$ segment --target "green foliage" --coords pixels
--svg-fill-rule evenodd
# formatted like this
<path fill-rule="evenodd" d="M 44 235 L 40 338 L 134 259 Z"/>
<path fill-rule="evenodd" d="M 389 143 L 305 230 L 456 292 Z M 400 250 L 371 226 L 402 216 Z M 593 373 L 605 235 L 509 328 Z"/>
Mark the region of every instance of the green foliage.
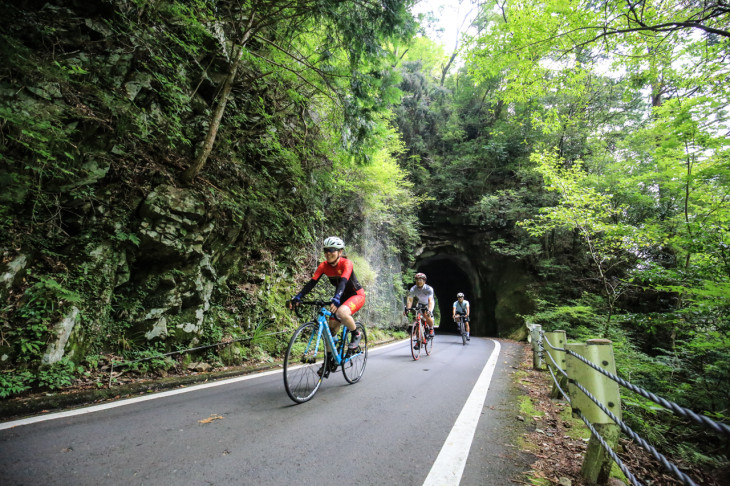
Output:
<path fill-rule="evenodd" d="M 130 353 L 124 353 L 127 360 L 121 363 L 115 363 L 115 369 L 125 369 L 142 374 L 146 374 L 153 371 L 164 370 L 168 370 L 177 366 L 179 364 L 170 356 L 164 356 L 162 349 L 158 346 L 146 349 L 137 350 Z"/>
<path fill-rule="evenodd" d="M 93 10 L 51 2 L 42 9 L 11 5 L 0 6 L 9 25 L 0 38 L 4 48 L 0 80 L 0 166 L 0 224 L 3 247 L 31 256 L 32 275 L 18 280 L 12 302 L 1 312 L 10 319 L 1 337 L 15 348 L 13 359 L 36 370 L 51 336 L 51 328 L 73 304 L 82 312 L 67 350 L 76 360 L 94 368 L 108 354 L 155 358 L 132 366 L 140 373 L 173 365 L 158 355 L 189 345 L 175 324 L 207 306 L 198 340 L 209 343 L 255 335 L 254 343 L 241 354 L 251 358 L 278 356 L 296 322 L 283 304 L 310 269 L 312 243 L 331 231 L 344 232 L 353 250 L 361 255 L 362 277 L 372 281 L 374 316 L 385 315 L 394 282 L 400 278 L 400 257 L 411 259 L 418 237 L 416 208 L 420 203 L 395 160 L 404 149 L 386 111 L 399 98 L 397 73 L 387 68 L 395 60 L 385 49 L 387 42 L 410 37 L 414 26 L 402 0 L 388 1 L 385 11 L 333 2 L 244 4 L 233 7 L 202 1 L 182 2 L 109 2 Z M 239 43 L 251 9 L 257 9 L 252 34 L 248 39 L 210 161 L 194 188 L 204 203 L 210 229 L 202 250 L 211 261 L 201 280 L 217 282 L 211 301 L 199 304 L 201 278 L 188 276 L 196 257 L 148 265 L 157 248 L 140 226 L 140 202 L 159 185 L 174 185 L 181 169 L 196 155 L 220 94 L 220 82 L 231 66 L 231 45 Z M 72 370 L 61 364 L 43 370 L 35 386 L 58 387 L 67 383 Z M 169 331 L 166 339 L 146 340 L 151 305 L 165 317 Z M 101 246 L 110 249 L 95 268 L 86 261 L 87 252 Z M 382 246 L 371 245 L 373 235 L 382 236 Z M 179 294 L 166 293 L 165 285 L 179 287 Z M 171 209 L 173 219 L 188 217 Z"/>
<path fill-rule="evenodd" d="M 35 378 L 38 386 L 52 390 L 56 390 L 69 385 L 73 382 L 76 371 L 76 365 L 65 356 L 62 360 L 50 365 L 44 366 L 39 369 Z"/>
<path fill-rule="evenodd" d="M 600 318 L 600 309 L 602 302 L 597 296 L 585 293 L 580 299 L 568 301 L 563 305 L 554 305 L 547 301 L 536 299 L 537 311 L 529 315 L 522 316 L 527 321 L 542 325 L 544 330 L 550 331 L 567 329 L 571 331 L 571 338 L 579 339 L 592 337 L 596 330 L 593 326 Z"/>
<path fill-rule="evenodd" d="M 640 312 L 615 316 L 615 320 L 647 354 L 631 352 L 624 356 L 628 372 L 656 392 L 680 401 L 680 394 L 693 390 L 693 405 L 707 411 L 723 410 L 727 404 L 713 392 L 719 380 L 729 377 L 722 351 L 729 346 L 720 336 L 726 330 L 728 273 L 724 253 L 728 216 L 726 155 L 729 149 L 725 133 L 728 96 L 717 92 L 717 72 L 727 68 L 727 61 L 718 49 L 726 49 L 727 41 L 714 42 L 703 36 L 685 35 L 688 25 L 682 21 L 695 13 L 696 5 L 678 10 L 676 2 L 649 3 L 639 12 L 630 10 L 627 4 L 607 2 L 606 7 L 622 14 L 610 17 L 577 1 L 571 9 L 563 5 L 526 3 L 508 5 L 502 17 L 492 16 L 473 44 L 470 72 L 481 81 L 499 75 L 506 83 L 499 97 L 510 103 L 522 103 L 533 97 L 545 100 L 547 107 L 533 111 L 532 125 L 550 138 L 557 154 L 536 152 L 532 159 L 548 190 L 560 195 L 556 204 L 545 208 L 524 228 L 550 243 L 565 227 L 579 235 L 600 285 L 584 285 L 604 299 L 590 306 L 593 315 L 579 315 L 586 309 L 572 305 L 568 290 L 544 303 L 538 317 L 546 322 L 555 319 L 567 326 L 594 326 L 604 312 L 609 318 L 623 306 Z M 630 411 L 642 429 L 650 414 L 639 400 Z M 666 436 L 667 417 L 652 416 L 657 440 Z M 707 17 L 694 27 L 726 29 L 719 20 Z M 642 89 L 651 92 L 651 104 L 640 102 Z M 658 24 L 673 25 L 660 35 L 653 27 Z M 614 339 L 616 330 L 607 326 L 601 331 Z M 497 206 L 494 198 L 483 201 L 490 210 Z M 601 38 L 595 36 L 595 26 L 605 26 Z M 604 73 L 609 63 L 615 73 L 608 79 Z M 710 111 L 722 114 L 708 120 Z M 672 440 L 659 440 L 668 447 Z"/>
<path fill-rule="evenodd" d="M 118 241 L 123 242 L 129 241 L 136 246 L 139 246 L 140 241 L 137 235 L 133 233 L 127 233 L 122 231 L 118 231 L 112 238 Z"/>
<path fill-rule="evenodd" d="M 82 300 L 82 296 L 66 287 L 50 276 L 40 276 L 36 282 L 25 291 L 23 303 L 16 311 L 14 317 L 23 321 L 24 325 L 12 327 L 6 334 L 7 338 L 14 346 L 21 361 L 28 362 L 39 358 L 49 337 L 49 324 L 60 317 L 62 309 L 68 308 L 67 304 L 79 304 Z"/>
<path fill-rule="evenodd" d="M 1 372 L 0 373 L 0 398 L 7 398 L 14 395 L 17 395 L 31 388 L 33 374 L 27 370 L 20 371 L 18 370 L 6 370 Z"/>

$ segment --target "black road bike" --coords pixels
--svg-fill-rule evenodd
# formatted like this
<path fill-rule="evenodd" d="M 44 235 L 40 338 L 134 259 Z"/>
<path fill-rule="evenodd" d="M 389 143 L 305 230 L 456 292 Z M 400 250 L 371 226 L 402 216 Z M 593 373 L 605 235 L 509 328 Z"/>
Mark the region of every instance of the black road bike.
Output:
<path fill-rule="evenodd" d="M 466 322 L 466 315 L 459 313 L 457 313 L 456 321 L 459 329 L 459 332 L 462 338 L 462 344 L 465 345 L 468 343 L 465 324 Z"/>

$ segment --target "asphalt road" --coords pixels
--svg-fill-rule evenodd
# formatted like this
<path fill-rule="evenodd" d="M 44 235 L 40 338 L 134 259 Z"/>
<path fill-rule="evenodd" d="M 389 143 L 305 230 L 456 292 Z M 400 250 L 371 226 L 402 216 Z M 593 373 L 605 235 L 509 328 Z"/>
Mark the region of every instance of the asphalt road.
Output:
<path fill-rule="evenodd" d="M 329 376 L 312 401 L 297 406 L 286 395 L 280 370 L 198 387 L 152 395 L 113 404 L 115 407 L 28 423 L 8 422 L 0 425 L 0 485 L 150 485 L 167 484 L 216 485 L 367 484 L 422 485 L 427 484 L 504 485 L 528 466 L 513 445 L 518 412 L 517 393 L 510 376 L 522 356 L 519 344 L 476 337 L 465 347 L 457 335 L 436 335 L 433 354 L 413 361 L 406 341 L 371 350 L 362 381 L 350 386 L 339 372 Z"/>

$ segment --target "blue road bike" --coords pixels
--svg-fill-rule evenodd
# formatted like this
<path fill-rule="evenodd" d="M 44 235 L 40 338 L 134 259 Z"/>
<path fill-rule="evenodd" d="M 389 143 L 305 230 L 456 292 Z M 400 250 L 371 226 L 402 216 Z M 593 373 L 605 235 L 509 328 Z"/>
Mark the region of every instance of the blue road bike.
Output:
<path fill-rule="evenodd" d="M 319 307 L 316 320 L 304 323 L 295 331 L 290 340 L 284 361 L 284 384 L 287 393 L 292 400 L 298 403 L 306 402 L 316 394 L 323 380 L 340 367 L 347 382 L 353 384 L 359 381 L 363 374 L 366 365 L 368 350 L 367 334 L 363 324 L 356 320 L 356 325 L 362 336 L 358 347 L 353 350 L 348 350 L 351 334 L 344 325 L 337 335 L 332 335 L 327 321 L 332 314 L 328 309 L 330 301 L 304 301 L 299 304 Z M 297 316 L 299 311 L 297 306 Z"/>

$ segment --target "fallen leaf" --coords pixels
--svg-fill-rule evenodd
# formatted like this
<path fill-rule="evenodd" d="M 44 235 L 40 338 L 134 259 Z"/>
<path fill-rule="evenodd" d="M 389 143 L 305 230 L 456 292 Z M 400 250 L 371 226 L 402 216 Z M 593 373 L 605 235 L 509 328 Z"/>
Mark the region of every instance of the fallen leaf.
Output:
<path fill-rule="evenodd" d="M 203 424 L 207 424 L 210 423 L 215 420 L 223 419 L 224 417 L 221 416 L 216 414 L 213 414 L 208 418 L 200 420 L 199 419 L 199 423 Z"/>

